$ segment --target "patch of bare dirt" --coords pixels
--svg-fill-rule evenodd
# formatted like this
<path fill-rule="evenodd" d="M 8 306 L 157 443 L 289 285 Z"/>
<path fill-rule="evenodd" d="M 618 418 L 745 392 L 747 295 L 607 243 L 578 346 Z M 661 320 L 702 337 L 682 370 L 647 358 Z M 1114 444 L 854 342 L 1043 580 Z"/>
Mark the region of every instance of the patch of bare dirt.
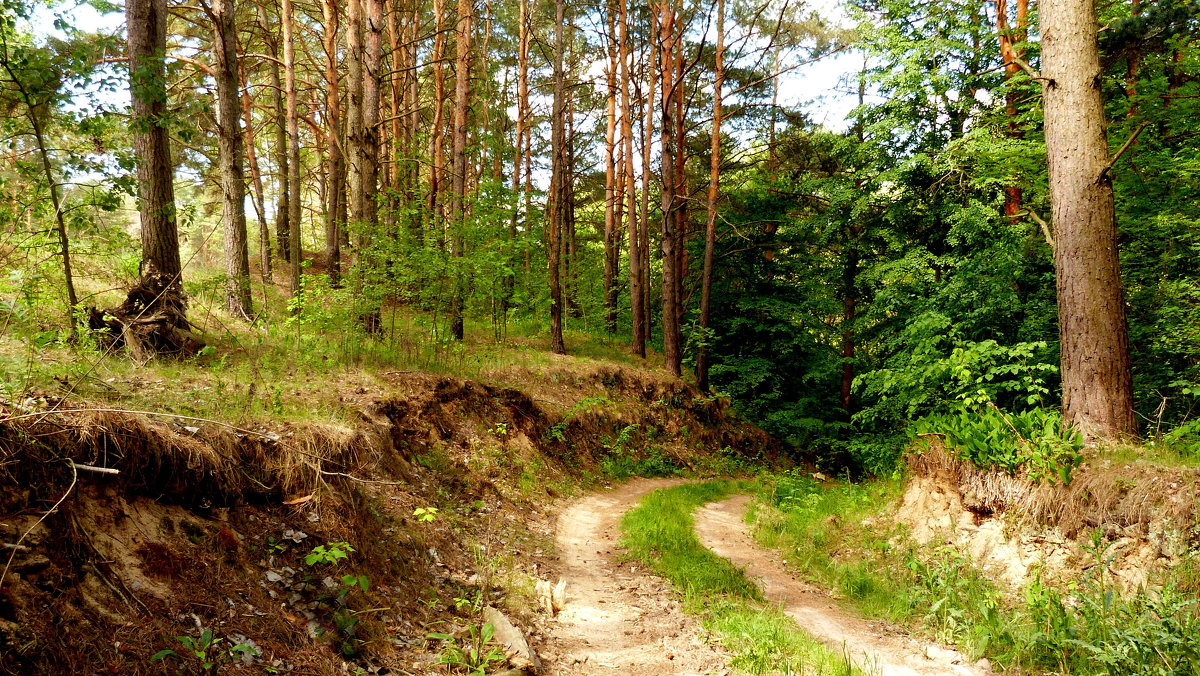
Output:
<path fill-rule="evenodd" d="M 861 668 L 887 676 L 942 676 L 946 675 L 981 676 L 992 673 L 984 660 L 973 664 L 961 653 L 914 638 L 882 622 L 865 620 L 841 609 L 828 594 L 796 579 L 775 553 L 759 547 L 749 534 L 744 515 L 750 498 L 743 495 L 703 506 L 695 515 L 697 535 L 706 547 L 744 569 L 748 577 L 758 583 L 769 601 L 781 604 L 785 612 L 796 620 L 802 628 L 837 651 L 843 651 Z"/>
<path fill-rule="evenodd" d="M 640 565 L 619 560 L 615 555 L 618 547 L 620 518 L 646 493 L 679 483 L 674 479 L 637 479 L 622 484 L 611 491 L 589 495 L 567 506 L 560 515 L 556 535 L 562 574 L 566 582 L 565 608 L 546 627 L 546 641 L 540 648 L 550 676 L 585 674 L 659 675 L 668 674 L 726 674 L 727 652 L 705 639 L 698 622 L 682 612 L 678 598 L 668 583 L 644 570 Z"/>

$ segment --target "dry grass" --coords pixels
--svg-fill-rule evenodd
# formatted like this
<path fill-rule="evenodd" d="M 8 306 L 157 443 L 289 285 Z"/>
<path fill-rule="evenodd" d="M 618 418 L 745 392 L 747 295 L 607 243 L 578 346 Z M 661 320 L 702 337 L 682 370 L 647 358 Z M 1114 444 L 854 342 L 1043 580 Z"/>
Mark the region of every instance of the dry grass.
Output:
<path fill-rule="evenodd" d="M 1117 463 L 1098 458 L 1087 459 L 1074 473 L 1070 484 L 1034 484 L 1023 478 L 995 471 L 984 471 L 948 452 L 937 439 L 930 439 L 925 449 L 907 456 L 907 463 L 914 473 L 944 481 L 958 488 L 966 508 L 982 516 L 1007 510 L 1040 525 L 1057 526 L 1068 537 L 1075 537 L 1084 530 L 1105 527 L 1125 528 L 1143 526 L 1153 520 L 1163 520 L 1176 524 L 1193 524 L 1198 516 L 1197 496 L 1200 492 L 1200 469 L 1158 466 L 1148 462 Z"/>

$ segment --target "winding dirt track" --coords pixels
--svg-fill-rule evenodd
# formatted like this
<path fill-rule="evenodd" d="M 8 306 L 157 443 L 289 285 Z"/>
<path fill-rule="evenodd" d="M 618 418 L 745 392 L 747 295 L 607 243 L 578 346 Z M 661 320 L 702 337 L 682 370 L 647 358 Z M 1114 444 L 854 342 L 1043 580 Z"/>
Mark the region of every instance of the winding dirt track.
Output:
<path fill-rule="evenodd" d="M 870 621 L 847 614 L 834 605 L 827 594 L 795 579 L 775 553 L 761 548 L 750 537 L 744 517 L 750 497 L 741 495 L 720 502 L 710 503 L 695 513 L 697 536 L 706 547 L 744 569 L 748 577 L 758 583 L 769 601 L 777 603 L 807 631 L 836 650 L 843 651 L 862 669 L 886 676 L 941 676 L 945 675 L 982 676 L 993 673 L 982 664 L 972 664 L 960 653 L 914 639 L 881 622 Z"/>
<path fill-rule="evenodd" d="M 728 655 L 721 647 L 702 641 L 702 631 L 695 619 L 681 612 L 676 594 L 665 581 L 644 571 L 641 566 L 619 561 L 615 556 L 620 538 L 619 518 L 650 491 L 680 483 L 676 480 L 637 480 L 626 482 L 608 492 L 593 494 L 572 503 L 559 517 L 556 538 L 566 584 L 566 606 L 549 626 L 548 646 L 552 652 L 543 654 L 547 674 L 561 676 L 581 674 L 619 674 L 631 676 L 725 674 Z"/>

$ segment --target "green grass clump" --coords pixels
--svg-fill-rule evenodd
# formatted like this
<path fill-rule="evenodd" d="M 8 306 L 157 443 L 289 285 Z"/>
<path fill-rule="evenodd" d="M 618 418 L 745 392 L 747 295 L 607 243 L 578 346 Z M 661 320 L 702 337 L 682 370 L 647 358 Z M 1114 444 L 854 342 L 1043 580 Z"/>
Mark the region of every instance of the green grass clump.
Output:
<path fill-rule="evenodd" d="M 750 481 L 714 481 L 680 486 L 651 493 L 622 519 L 623 545 L 633 557 L 673 583 L 684 593 L 684 609 L 699 617 L 705 629 L 715 634 L 735 655 L 732 666 L 754 674 L 775 673 L 801 674 L 861 674 L 848 660 L 802 632 L 790 618 L 763 602 L 761 591 L 733 564 L 702 546 L 695 534 L 692 513 L 704 504 L 753 487 Z"/>
<path fill-rule="evenodd" d="M 973 657 L 988 656 L 998 667 L 1039 673 L 1168 675 L 1200 673 L 1200 622 L 1195 599 L 1170 582 L 1156 590 L 1142 590 L 1122 597 L 1107 570 L 1110 560 L 1096 538 L 1094 567 L 1061 589 L 1036 578 L 1025 587 L 1023 598 L 1009 598 L 953 546 L 917 548 L 885 512 L 902 488 L 896 480 L 826 487 L 802 474 L 790 472 L 760 485 L 761 503 L 753 515 L 757 520 L 756 536 L 766 545 L 781 548 L 802 575 L 822 586 L 838 589 L 861 613 L 923 630 L 940 641 L 957 645 Z"/>

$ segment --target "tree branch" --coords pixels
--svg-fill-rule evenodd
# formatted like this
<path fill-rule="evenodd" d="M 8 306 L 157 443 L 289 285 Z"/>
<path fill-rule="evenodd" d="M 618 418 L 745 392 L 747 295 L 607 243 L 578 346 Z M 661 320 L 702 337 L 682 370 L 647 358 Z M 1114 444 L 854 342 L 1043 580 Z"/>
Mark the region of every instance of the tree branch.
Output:
<path fill-rule="evenodd" d="M 1111 171 L 1115 164 L 1119 159 L 1133 144 L 1142 131 L 1151 123 L 1143 121 L 1130 135 L 1125 142 L 1120 148 L 1111 158 L 1107 164 L 1101 171 L 1095 182 L 1101 182 Z"/>

